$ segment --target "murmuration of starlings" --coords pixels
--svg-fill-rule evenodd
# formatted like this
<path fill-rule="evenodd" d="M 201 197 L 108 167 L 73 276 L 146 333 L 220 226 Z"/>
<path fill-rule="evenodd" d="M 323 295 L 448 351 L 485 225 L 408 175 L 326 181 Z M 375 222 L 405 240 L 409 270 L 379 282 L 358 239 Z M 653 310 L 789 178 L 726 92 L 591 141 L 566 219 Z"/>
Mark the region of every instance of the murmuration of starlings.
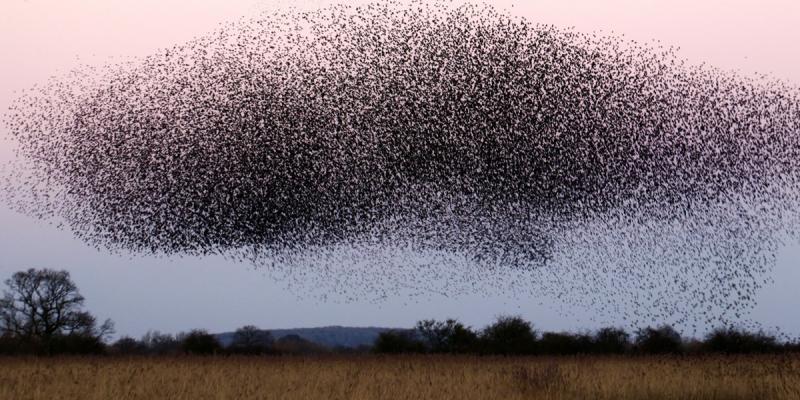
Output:
<path fill-rule="evenodd" d="M 27 214 L 56 222 L 87 243 L 106 250 L 161 255 L 222 255 L 256 262 L 300 291 L 322 291 L 341 299 L 490 292 L 545 295 L 569 305 L 594 306 L 600 316 L 624 316 L 633 323 L 654 320 L 688 324 L 737 320 L 755 305 L 755 294 L 768 282 L 778 252 L 795 234 L 800 167 L 800 91 L 794 85 L 764 76 L 745 76 L 683 61 L 673 49 L 534 23 L 487 6 L 418 1 L 265 13 L 222 25 L 217 31 L 133 61 L 97 67 L 83 67 L 19 94 L 3 119 L 17 150 L 5 192 L 6 201 Z"/>

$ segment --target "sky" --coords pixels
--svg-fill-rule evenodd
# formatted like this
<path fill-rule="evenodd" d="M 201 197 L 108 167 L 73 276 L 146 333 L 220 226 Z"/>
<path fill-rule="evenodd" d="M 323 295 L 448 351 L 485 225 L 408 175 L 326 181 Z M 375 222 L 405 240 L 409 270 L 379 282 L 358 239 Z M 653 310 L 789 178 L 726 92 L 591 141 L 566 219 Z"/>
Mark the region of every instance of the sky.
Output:
<path fill-rule="evenodd" d="M 0 202 L 0 281 L 14 272 L 32 267 L 69 270 L 87 300 L 87 308 L 101 318 L 111 317 L 116 323 L 118 335 L 140 336 L 151 328 L 172 333 L 200 327 L 213 332 L 228 331 L 249 323 L 268 329 L 333 325 L 409 327 L 418 319 L 455 317 L 475 327 L 483 327 L 499 314 L 520 314 L 544 330 L 597 328 L 589 318 L 593 310 L 574 308 L 558 311 L 553 299 L 509 297 L 499 293 L 489 296 L 391 298 L 379 303 L 310 298 L 291 290 L 252 265 L 216 257 L 155 258 L 132 255 L 114 255 L 91 247 L 51 225 L 17 213 Z M 100 65 L 143 56 L 214 30 L 220 23 L 265 10 L 291 6 L 312 9 L 336 2 L 324 1 L 288 2 L 245 0 L 1 0 L 0 5 L 0 112 L 6 110 L 19 91 L 83 64 Z M 764 73 L 800 86 L 800 24 L 800 3 L 795 0 L 666 0 L 534 0 L 486 2 L 496 7 L 540 23 L 619 35 L 641 42 L 659 41 L 661 45 L 680 47 L 679 55 L 694 64 L 704 63 L 745 74 Z M 772 282 L 758 294 L 758 305 L 750 316 L 754 321 L 800 336 L 800 319 L 793 318 L 800 305 L 800 244 L 785 247 L 779 254 Z M 6 133 L 0 125 L 0 164 L 14 157 Z"/>

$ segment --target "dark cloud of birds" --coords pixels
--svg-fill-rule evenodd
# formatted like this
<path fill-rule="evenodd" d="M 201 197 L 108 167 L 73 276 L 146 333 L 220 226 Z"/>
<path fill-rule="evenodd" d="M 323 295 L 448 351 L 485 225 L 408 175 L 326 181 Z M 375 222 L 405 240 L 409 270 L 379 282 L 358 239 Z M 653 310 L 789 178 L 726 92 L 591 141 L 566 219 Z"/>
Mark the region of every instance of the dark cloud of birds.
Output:
<path fill-rule="evenodd" d="M 733 319 L 754 305 L 754 295 L 768 278 L 776 253 L 793 229 L 800 149 L 800 99 L 796 86 L 762 77 L 747 77 L 685 62 L 672 49 L 537 24 L 483 6 L 422 2 L 406 5 L 387 2 L 360 7 L 337 6 L 317 11 L 272 13 L 227 24 L 214 33 L 131 62 L 73 72 L 22 94 L 6 115 L 6 123 L 19 151 L 11 202 L 32 215 L 59 221 L 84 241 L 105 249 L 161 254 L 222 254 L 252 259 L 308 289 L 326 287 L 344 297 L 385 296 L 402 287 L 448 294 L 488 290 L 545 293 L 573 304 L 598 305 L 609 315 L 677 321 Z"/>

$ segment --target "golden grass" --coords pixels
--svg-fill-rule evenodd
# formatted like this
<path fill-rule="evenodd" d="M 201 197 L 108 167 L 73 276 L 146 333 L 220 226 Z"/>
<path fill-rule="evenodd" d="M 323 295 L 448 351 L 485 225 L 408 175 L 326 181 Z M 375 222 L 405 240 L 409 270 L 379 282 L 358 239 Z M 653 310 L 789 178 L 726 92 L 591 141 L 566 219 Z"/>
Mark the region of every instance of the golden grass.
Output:
<path fill-rule="evenodd" d="M 709 357 L 705 358 L 654 357 L 631 358 L 617 357 L 492 358 L 486 357 L 414 356 L 389 357 L 365 356 L 361 357 L 300 358 L 287 357 L 249 358 L 228 357 L 208 358 L 12 358 L 0 359 L 0 399 L 81 399 L 177 399 L 470 399 L 607 399 L 612 400 L 727 399 L 800 399 L 800 356 Z"/>

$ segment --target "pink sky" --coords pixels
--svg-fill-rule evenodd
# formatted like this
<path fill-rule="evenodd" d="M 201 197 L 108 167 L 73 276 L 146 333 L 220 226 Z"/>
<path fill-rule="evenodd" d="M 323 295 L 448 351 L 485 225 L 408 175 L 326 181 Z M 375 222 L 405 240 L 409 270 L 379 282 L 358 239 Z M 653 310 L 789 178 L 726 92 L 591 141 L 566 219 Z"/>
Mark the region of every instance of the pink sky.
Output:
<path fill-rule="evenodd" d="M 300 8 L 316 8 L 336 2 L 325 0 L 295 2 L 262 0 L 3 0 L 0 5 L 0 107 L 3 111 L 14 97 L 13 93 L 84 63 L 102 64 L 125 58 L 147 55 L 157 49 L 177 44 L 213 30 L 218 23 L 255 13 L 259 10 L 292 6 Z M 538 0 L 528 1 L 500 0 L 487 3 L 537 22 L 589 32 L 596 31 L 618 34 L 641 42 L 656 41 L 681 48 L 680 55 L 695 63 L 705 62 L 725 70 L 738 70 L 746 74 L 760 72 L 800 84 L 800 0 Z M 0 141 L 0 161 L 9 156 L 8 144 Z M 367 3 L 371 1 L 355 0 L 348 4 Z"/>
<path fill-rule="evenodd" d="M 91 306 L 102 318 L 109 316 L 117 320 L 119 332 L 139 335 L 149 327 L 172 331 L 202 326 L 216 332 L 248 323 L 269 327 L 338 324 L 364 325 L 369 324 L 410 325 L 416 317 L 464 317 L 463 311 L 468 309 L 467 323 L 487 323 L 497 312 L 518 312 L 539 322 L 541 327 L 554 329 L 569 328 L 573 320 L 536 307 L 529 302 L 506 299 L 433 299 L 412 304 L 390 304 L 381 307 L 370 304 L 340 305 L 303 302 L 244 266 L 217 259 L 172 261 L 118 257 L 95 251 L 64 232 L 12 212 L 0 203 L 0 281 L 16 270 L 30 266 L 71 269 Z M 278 5 L 276 1 L 242 0 L 0 0 L 0 110 L 7 108 L 15 92 L 83 63 L 100 64 L 128 57 L 142 56 L 213 30 L 218 23 Z M 658 39 L 664 44 L 682 47 L 679 54 L 693 63 L 706 62 L 719 68 L 747 73 L 764 72 L 800 85 L 800 0 L 547 0 L 487 2 L 534 21 L 585 31 L 612 31 L 642 42 Z M 775 276 L 776 284 L 764 291 L 754 316 L 768 324 L 788 324 L 783 328 L 800 334 L 800 321 L 786 320 L 800 305 L 795 289 L 800 282 L 800 247 L 796 246 L 780 254 Z M 0 126 L 0 164 L 10 157 L 9 145 Z M 307 0 L 296 5 L 312 9 L 332 2 Z M 201 269 L 192 282 L 185 282 L 186 271 Z M 262 305 L 235 313 L 229 311 L 244 304 Z M 207 319 L 207 311 L 220 318 L 214 322 Z M 47 252 L 34 244 L 47 242 Z M 146 288 L 149 296 L 143 300 L 140 295 Z"/>
<path fill-rule="evenodd" d="M 4 61 L 0 64 L 0 85 L 4 90 L 53 72 L 54 68 L 63 68 L 74 65 L 76 56 L 85 61 L 104 61 L 110 56 L 144 55 L 156 48 L 175 44 L 212 29 L 217 23 L 264 8 L 276 7 L 285 2 L 248 0 L 4 0 L 0 5 L 0 52 Z M 643 41 L 658 39 L 667 44 L 681 46 L 683 55 L 693 61 L 705 61 L 723 68 L 750 71 L 772 72 L 777 77 L 800 81 L 800 52 L 797 45 L 800 41 L 800 2 L 793 0 L 765 0 L 757 1 L 735 0 L 546 0 L 522 1 L 501 0 L 488 3 L 538 22 L 549 23 L 564 27 L 573 26 L 582 31 L 602 30 L 623 33 L 628 37 Z M 332 2 L 327 1 L 305 1 L 293 5 L 312 8 Z"/>

